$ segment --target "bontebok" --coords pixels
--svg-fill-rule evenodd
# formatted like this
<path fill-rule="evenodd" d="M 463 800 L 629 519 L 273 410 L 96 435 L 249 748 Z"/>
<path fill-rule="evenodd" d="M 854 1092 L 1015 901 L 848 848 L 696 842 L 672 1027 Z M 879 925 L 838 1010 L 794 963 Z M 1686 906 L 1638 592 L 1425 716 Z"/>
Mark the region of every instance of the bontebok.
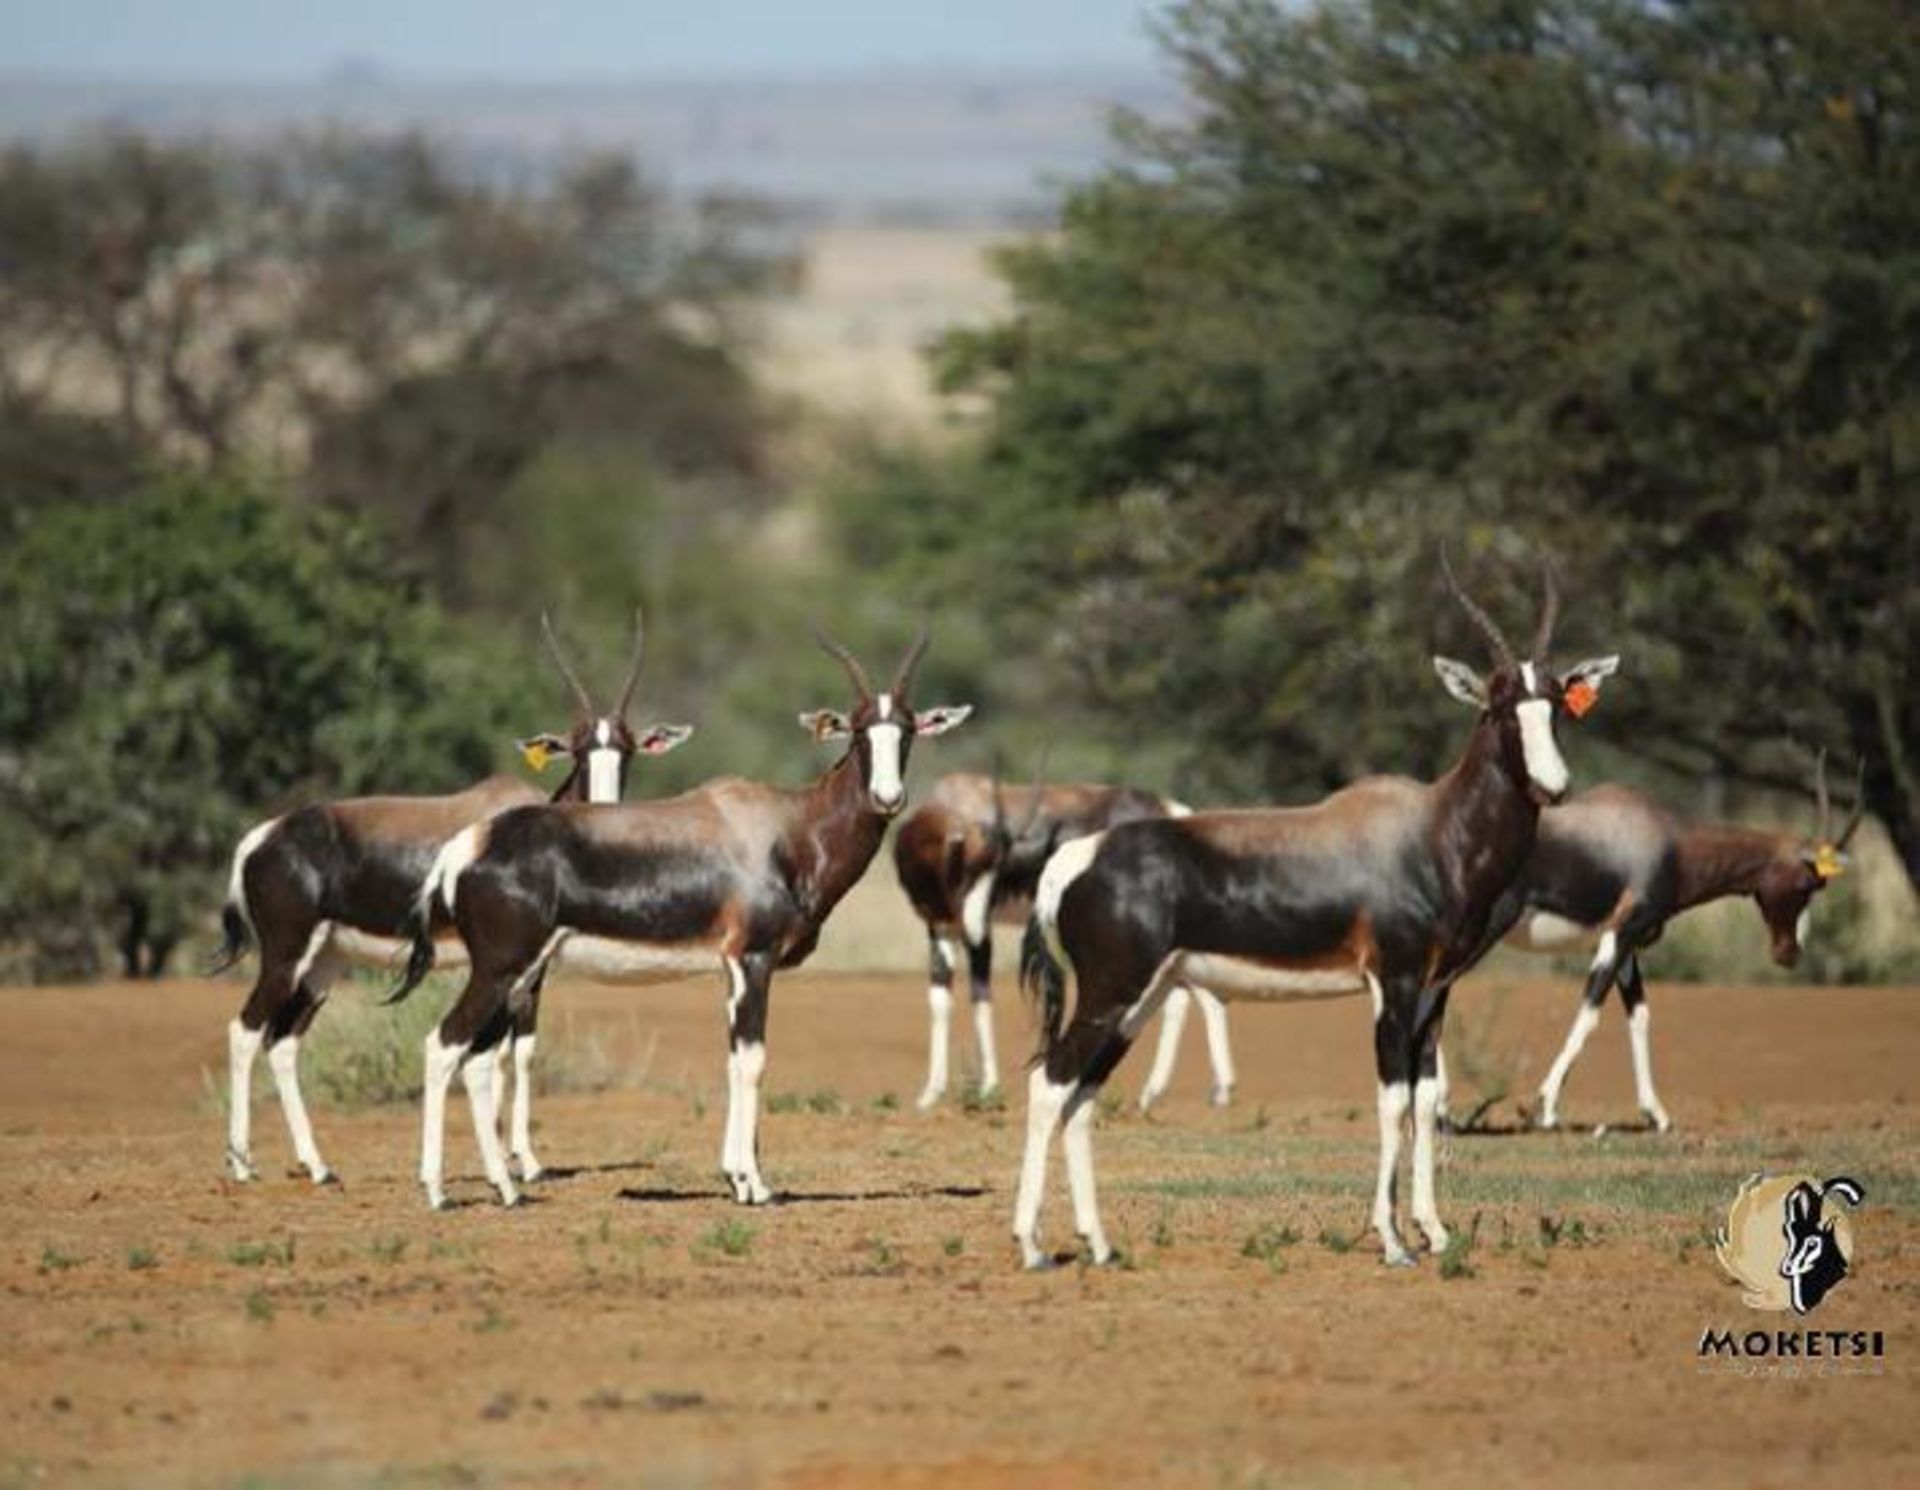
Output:
<path fill-rule="evenodd" d="M 1013 1227 L 1028 1266 L 1043 1265 L 1038 1218 L 1052 1133 L 1061 1123 L 1076 1222 L 1097 1262 L 1112 1256 L 1096 1207 L 1090 1131 L 1096 1093 L 1172 987 L 1184 982 L 1202 983 L 1228 999 L 1293 999 L 1369 990 L 1372 996 L 1381 1152 L 1373 1218 L 1389 1263 L 1412 1262 L 1394 1224 L 1395 1177 L 1405 1120 L 1414 1113 L 1412 1214 L 1436 1252 L 1448 1239 L 1435 1202 L 1436 1051 L 1448 989 L 1481 949 L 1490 913 L 1531 850 L 1540 807 L 1565 795 L 1570 779 L 1554 734 L 1557 720 L 1583 711 L 1618 660 L 1600 657 L 1557 676 L 1546 667 L 1557 603 L 1551 576 L 1531 655 L 1523 661 L 1447 571 L 1448 585 L 1493 649 L 1496 667 L 1485 679 L 1461 661 L 1434 659 L 1444 685 L 1480 716 L 1458 764 L 1436 783 L 1373 777 L 1308 808 L 1223 812 L 1127 824 L 1064 846 L 1043 870 L 1023 953 L 1023 975 L 1044 1001 L 1044 1047 L 1029 1085 L 1028 1131 Z M 1068 1012 L 1063 960 L 1071 965 L 1078 992 Z"/>

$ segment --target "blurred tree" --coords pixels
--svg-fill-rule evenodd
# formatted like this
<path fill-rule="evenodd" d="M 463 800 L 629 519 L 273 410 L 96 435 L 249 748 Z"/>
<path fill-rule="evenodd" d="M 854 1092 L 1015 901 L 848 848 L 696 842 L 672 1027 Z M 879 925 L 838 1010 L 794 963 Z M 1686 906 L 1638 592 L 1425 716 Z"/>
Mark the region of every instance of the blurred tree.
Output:
<path fill-rule="evenodd" d="M 1016 313 L 1001 325 L 947 337 L 938 361 L 948 387 L 991 394 L 985 479 L 968 501 L 975 525 L 998 533 L 953 555 L 1075 597 L 1058 645 L 1100 702 L 1126 720 L 1178 721 L 1222 786 L 1286 795 L 1380 768 L 1432 770 L 1457 732 L 1420 656 L 1465 634 L 1431 578 L 1437 541 L 1522 565 L 1534 543 L 1557 552 L 1575 593 L 1569 639 L 1625 649 L 1633 681 L 1595 724 L 1665 766 L 1799 787 L 1807 773 L 1789 743 L 1831 742 L 1864 758 L 1869 799 L 1920 884 L 1920 594 L 1910 582 L 1920 558 L 1920 198 L 1912 101 L 1920 95 L 1920 32 L 1877 3 L 1704 0 L 1650 7 L 1631 0 L 1386 0 L 1300 9 L 1247 0 L 1196 0 L 1169 13 L 1163 38 L 1192 99 L 1175 122 L 1119 121 L 1120 165 L 1067 197 L 1060 233 L 1003 255 Z M 1502 595 L 1481 567 L 1483 598 L 1516 627 L 1529 611 L 1531 582 Z M 951 512 L 925 523 L 966 531 Z"/>
<path fill-rule="evenodd" d="M 450 789 L 485 772 L 508 733 L 495 674 L 449 649 L 447 628 L 361 526 L 302 510 L 217 479 L 160 480 L 109 503 L 41 506 L 27 513 L 0 556 L 0 842 L 0 945 L 26 949 L 32 974 L 42 978 L 91 974 L 110 938 L 126 975 L 159 975 L 187 926 L 218 900 L 217 881 L 240 831 L 278 805 L 330 791 Z"/>
<path fill-rule="evenodd" d="M 301 486 L 332 504 L 379 513 L 404 546 L 427 561 L 444 598 L 471 603 L 465 570 L 473 548 L 501 527 L 500 496 L 517 472 L 554 440 L 615 439 L 650 470 L 748 482 L 759 474 L 764 417 L 740 357 L 753 332 L 752 305 L 782 267 L 766 210 L 734 197 L 671 204 L 649 189 L 625 157 L 589 156 L 516 185 L 489 178 L 418 136 L 310 135 L 248 147 L 112 133 L 48 150 L 17 147 L 0 156 L 0 403 L 19 409 L 106 412 L 127 441 L 211 468 L 266 458 L 301 471 Z"/>

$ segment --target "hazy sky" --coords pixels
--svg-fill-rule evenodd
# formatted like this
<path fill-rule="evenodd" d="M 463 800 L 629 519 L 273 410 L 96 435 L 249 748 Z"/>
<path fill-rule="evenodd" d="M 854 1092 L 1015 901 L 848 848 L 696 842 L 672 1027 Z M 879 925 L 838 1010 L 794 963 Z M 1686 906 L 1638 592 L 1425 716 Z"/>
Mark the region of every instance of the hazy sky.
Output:
<path fill-rule="evenodd" d="M 369 60 L 412 75 L 566 78 L 672 75 L 807 74 L 880 65 L 950 64 L 991 70 L 1064 66 L 1146 69 L 1154 59 L 1142 17 L 1158 7 L 1150 0 L 544 0 L 0 0 L 0 68 L 97 72 L 151 79 L 308 79 L 345 59 Z"/>

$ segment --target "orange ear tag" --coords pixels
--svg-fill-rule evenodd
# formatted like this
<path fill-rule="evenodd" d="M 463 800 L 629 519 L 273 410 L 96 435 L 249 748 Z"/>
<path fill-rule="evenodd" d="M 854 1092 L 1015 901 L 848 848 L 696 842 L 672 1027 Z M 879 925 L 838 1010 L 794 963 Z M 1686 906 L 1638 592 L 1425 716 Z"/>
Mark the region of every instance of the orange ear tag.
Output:
<path fill-rule="evenodd" d="M 536 739 L 525 744 L 522 748 L 523 757 L 528 765 L 537 772 L 543 771 L 549 762 L 551 753 L 544 741 Z"/>
<path fill-rule="evenodd" d="M 1836 847 L 1830 844 L 1820 844 L 1816 850 L 1812 866 L 1817 876 L 1824 881 L 1839 877 L 1845 870 L 1845 861 Z"/>
<path fill-rule="evenodd" d="M 1598 690 L 1586 681 L 1581 680 L 1575 682 L 1565 690 L 1565 703 L 1568 711 L 1575 719 L 1584 717 L 1597 704 Z"/>

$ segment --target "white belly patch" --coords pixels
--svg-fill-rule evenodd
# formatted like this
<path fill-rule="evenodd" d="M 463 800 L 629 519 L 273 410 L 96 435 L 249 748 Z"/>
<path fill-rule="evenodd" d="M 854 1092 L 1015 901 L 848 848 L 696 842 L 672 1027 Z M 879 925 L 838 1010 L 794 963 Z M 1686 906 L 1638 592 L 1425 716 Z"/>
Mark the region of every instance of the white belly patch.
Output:
<path fill-rule="evenodd" d="M 720 969 L 722 957 L 714 946 L 698 943 L 664 945 L 571 933 L 566 937 L 553 961 L 556 970 L 585 976 L 598 981 L 621 983 L 657 982 Z"/>
<path fill-rule="evenodd" d="M 1590 944 L 1597 940 L 1600 928 L 1582 924 L 1551 913 L 1535 912 L 1523 917 L 1506 939 L 1510 945 L 1529 951 L 1550 952 Z"/>
<path fill-rule="evenodd" d="M 395 967 L 407 960 L 411 947 L 409 941 L 359 931 L 335 924 L 328 946 L 361 965 L 384 969 Z M 465 967 L 469 958 L 464 942 L 455 934 L 435 938 L 435 969 Z"/>
<path fill-rule="evenodd" d="M 1286 1001 L 1346 996 L 1364 991 L 1368 987 L 1364 972 L 1357 966 L 1310 969 L 1283 967 L 1220 954 L 1182 952 L 1172 973 L 1178 982 L 1189 983 L 1236 999 Z"/>

